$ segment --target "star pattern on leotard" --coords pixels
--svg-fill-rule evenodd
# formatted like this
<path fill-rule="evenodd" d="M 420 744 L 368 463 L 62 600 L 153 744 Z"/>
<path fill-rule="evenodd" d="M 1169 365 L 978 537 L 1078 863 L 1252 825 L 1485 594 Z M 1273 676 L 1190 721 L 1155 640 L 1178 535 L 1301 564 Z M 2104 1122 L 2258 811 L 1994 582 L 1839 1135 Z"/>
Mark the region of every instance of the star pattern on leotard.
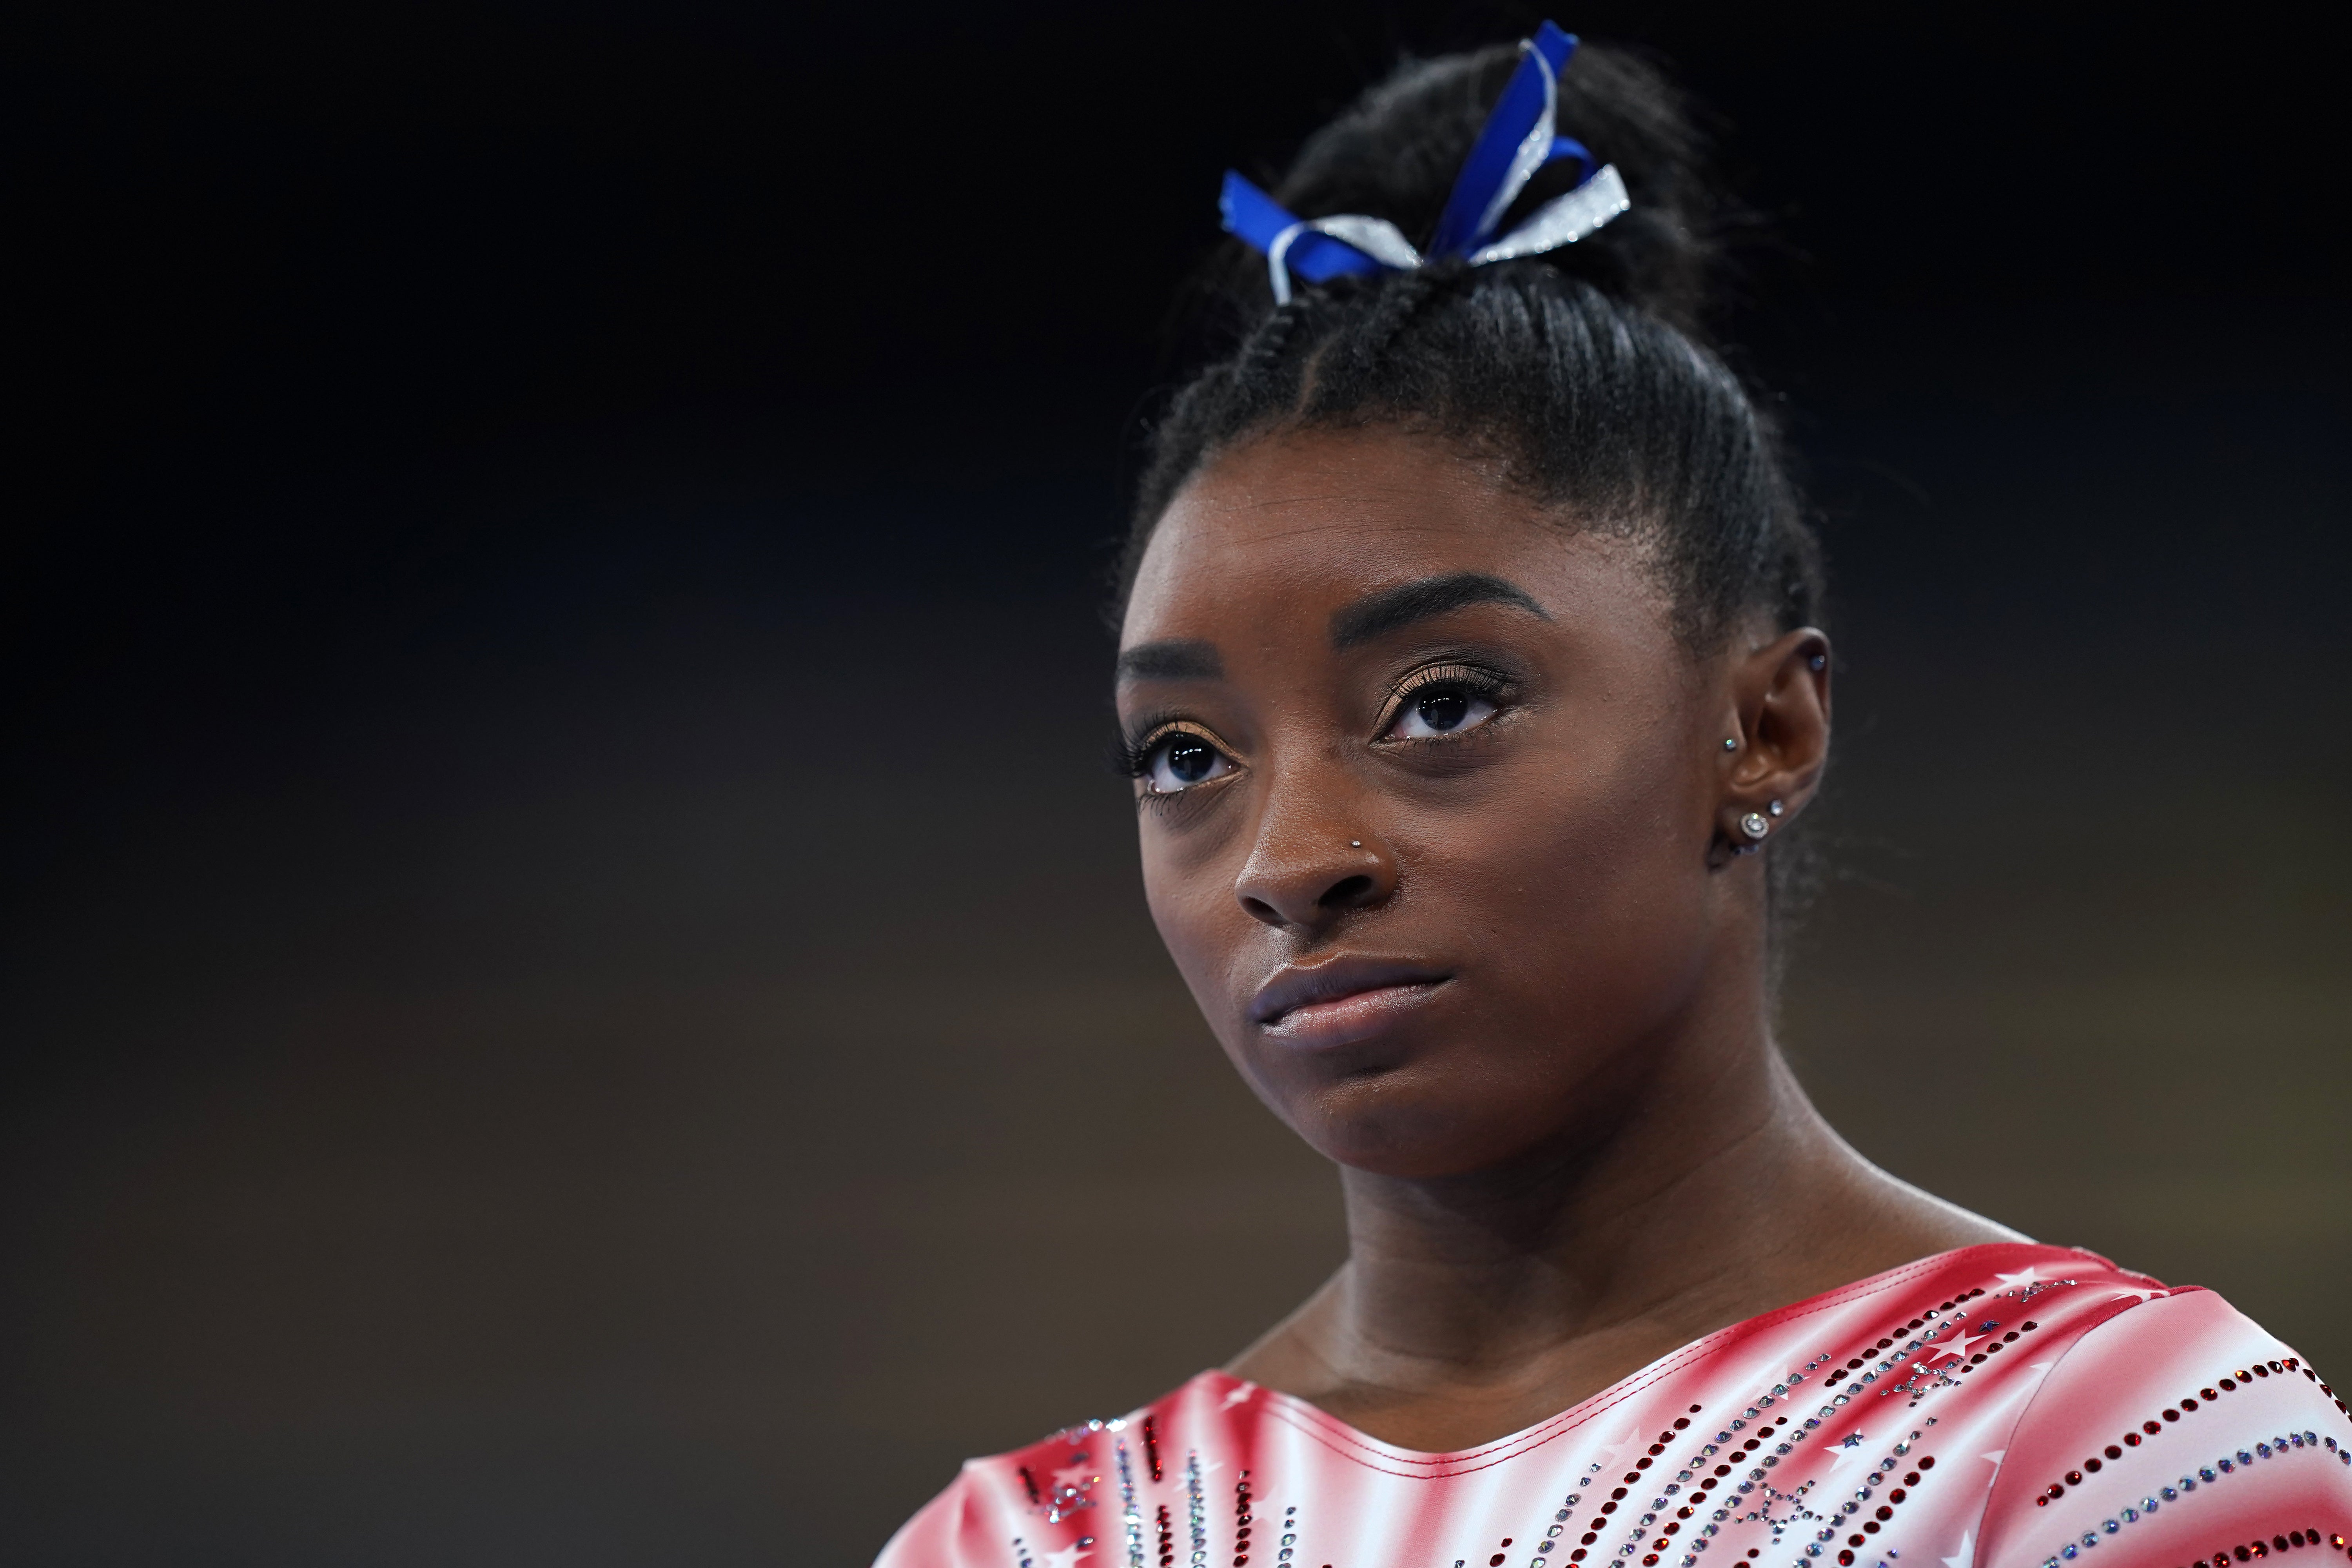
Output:
<path fill-rule="evenodd" d="M 1853 1457 L 1866 1441 L 1866 1435 L 1857 1430 L 1842 1439 L 1836 1439 L 1820 1446 L 1830 1454 L 1830 1469 L 1833 1474 L 1847 1458 Z"/>
<path fill-rule="evenodd" d="M 1599 1451 L 1603 1457 L 1601 1463 L 1612 1468 L 1621 1462 L 1623 1455 L 1628 1450 L 1639 1447 L 1639 1427 L 1629 1427 L 1622 1437 L 1613 1443 L 1603 1445 Z"/>
<path fill-rule="evenodd" d="M 1089 1455 L 1083 1451 L 1075 1451 L 1070 1464 L 1055 1468 L 1050 1471 L 1051 1486 L 1044 1505 L 1047 1521 L 1057 1524 L 1080 1510 L 1097 1507 L 1090 1489 L 1101 1479 L 1094 1472 Z"/>
<path fill-rule="evenodd" d="M 1809 1480 L 1789 1492 L 1783 1492 L 1769 1483 L 1761 1483 L 1762 1502 L 1748 1511 L 1736 1516 L 1736 1523 L 1763 1523 L 1770 1530 L 1776 1542 L 1790 1527 L 1804 1523 L 1818 1522 L 1824 1518 L 1802 1501 L 1819 1482 Z"/>

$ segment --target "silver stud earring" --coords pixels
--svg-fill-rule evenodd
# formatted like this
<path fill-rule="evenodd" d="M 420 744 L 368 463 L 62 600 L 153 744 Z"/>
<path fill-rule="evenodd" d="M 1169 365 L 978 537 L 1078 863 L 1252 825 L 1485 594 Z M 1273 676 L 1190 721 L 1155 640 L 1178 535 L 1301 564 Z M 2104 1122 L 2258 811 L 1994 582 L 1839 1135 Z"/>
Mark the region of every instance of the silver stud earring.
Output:
<path fill-rule="evenodd" d="M 1825 669 L 1827 661 L 1825 655 L 1816 654 L 1809 659 L 1810 668 L 1816 672 Z"/>
<path fill-rule="evenodd" d="M 1361 848 L 1361 841 L 1351 841 L 1350 847 Z"/>
<path fill-rule="evenodd" d="M 1751 840 L 1761 841 L 1770 831 L 1771 824 L 1765 815 L 1751 811 L 1740 817 L 1738 825 L 1741 831 Z"/>
<path fill-rule="evenodd" d="M 1736 738 L 1727 737 L 1723 743 L 1724 751 L 1732 752 L 1738 750 L 1738 742 Z"/>
<path fill-rule="evenodd" d="M 1769 813 L 1772 817 L 1777 818 L 1782 816 L 1784 809 L 1783 803 L 1779 799 L 1773 799 L 1768 808 Z"/>

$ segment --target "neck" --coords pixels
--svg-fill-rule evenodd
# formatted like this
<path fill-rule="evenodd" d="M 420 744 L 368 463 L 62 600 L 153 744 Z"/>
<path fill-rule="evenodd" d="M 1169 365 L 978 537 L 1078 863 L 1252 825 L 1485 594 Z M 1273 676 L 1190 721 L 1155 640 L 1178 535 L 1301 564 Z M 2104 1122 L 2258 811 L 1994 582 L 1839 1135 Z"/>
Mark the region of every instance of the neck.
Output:
<path fill-rule="evenodd" d="M 1752 1027 L 1715 1033 L 1718 1047 L 1639 1053 L 1658 1067 L 1627 1092 L 1607 1096 L 1606 1127 L 1581 1126 L 1503 1166 L 1465 1176 L 1416 1180 L 1344 1171 L 1350 1258 L 1317 1296 L 1235 1363 L 1234 1371 L 1310 1400 L 1375 1436 L 1426 1451 L 1447 1451 L 1511 1433 L 1570 1405 L 1700 1335 L 1948 1247 L 2018 1237 L 1906 1186 L 1868 1163 L 1825 1124 L 1757 1018 Z"/>
<path fill-rule="evenodd" d="M 1766 1047 L 1711 1081 L 1657 1087 L 1600 1140 L 1536 1152 L 1503 1169 L 1438 1181 L 1399 1180 L 1351 1170 L 1344 1174 L 1351 1258 L 1339 1280 L 1340 1320 L 1349 1339 L 1387 1359 L 1472 1376 L 1519 1367 L 1529 1354 L 1640 1323 L 1685 1325 L 1714 1316 L 1734 1280 L 1776 1272 L 1791 1242 L 1773 1215 L 1815 1213 L 1853 1156 L 1820 1118 L 1776 1052 Z"/>

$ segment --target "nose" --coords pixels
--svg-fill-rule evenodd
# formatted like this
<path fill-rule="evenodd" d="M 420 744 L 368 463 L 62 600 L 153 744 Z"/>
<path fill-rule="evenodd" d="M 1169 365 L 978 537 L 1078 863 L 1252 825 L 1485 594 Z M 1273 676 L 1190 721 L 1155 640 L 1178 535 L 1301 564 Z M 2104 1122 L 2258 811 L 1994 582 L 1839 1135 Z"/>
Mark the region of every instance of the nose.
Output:
<path fill-rule="evenodd" d="M 1348 913 L 1378 906 L 1393 894 L 1397 880 L 1396 861 L 1385 844 L 1365 826 L 1348 826 L 1349 813 L 1341 802 L 1318 803 L 1303 790 L 1268 803 L 1249 856 L 1235 880 L 1235 897 L 1251 917 L 1275 928 L 1315 931 L 1328 927 Z"/>

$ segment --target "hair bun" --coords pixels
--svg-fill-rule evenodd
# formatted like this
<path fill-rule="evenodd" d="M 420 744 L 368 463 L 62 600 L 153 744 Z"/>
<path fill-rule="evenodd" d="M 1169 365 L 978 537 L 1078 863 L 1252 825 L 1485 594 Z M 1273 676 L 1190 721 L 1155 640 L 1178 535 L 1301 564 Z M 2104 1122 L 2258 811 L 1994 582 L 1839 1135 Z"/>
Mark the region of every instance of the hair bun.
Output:
<path fill-rule="evenodd" d="M 1705 147 L 1682 91 L 1655 66 L 1622 49 L 1581 45 L 1561 77 L 1557 127 L 1620 171 L 1633 201 L 1632 209 L 1591 237 L 1517 265 L 1546 265 L 1574 275 L 1696 337 L 1707 299 L 1714 218 L 1720 205 L 1703 168 Z M 1518 60 L 1515 47 L 1502 46 L 1405 64 L 1308 140 L 1274 193 L 1284 205 L 1306 217 L 1358 212 L 1391 220 L 1418 245 L 1426 246 L 1462 163 Z M 1503 230 L 1570 185 L 1573 166 L 1555 164 L 1538 173 L 1502 221 Z M 1257 263 L 1258 292 L 1265 292 L 1263 263 Z"/>

